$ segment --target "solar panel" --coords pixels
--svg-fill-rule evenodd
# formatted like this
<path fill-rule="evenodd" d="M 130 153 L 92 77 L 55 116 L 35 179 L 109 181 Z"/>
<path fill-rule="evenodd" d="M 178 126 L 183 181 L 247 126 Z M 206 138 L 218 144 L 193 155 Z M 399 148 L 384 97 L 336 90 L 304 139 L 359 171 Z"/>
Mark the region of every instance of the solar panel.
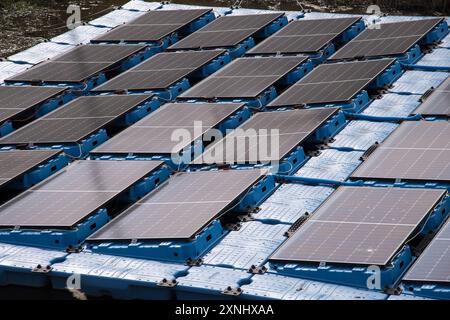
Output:
<path fill-rule="evenodd" d="M 159 161 L 88 161 L 75 161 L 65 169 L 6 203 L 0 207 L 0 226 L 4 227 L 67 228 L 71 227 L 103 207 L 135 183 L 162 165 Z"/>
<path fill-rule="evenodd" d="M 109 240 L 130 240 L 135 239 L 139 240 L 152 239 L 190 239 L 203 229 L 208 223 L 224 214 L 243 193 L 264 176 L 261 170 L 228 170 L 226 171 L 212 171 L 181 173 L 173 177 L 169 181 L 141 200 L 91 236 L 88 240 L 94 241 Z"/>
<path fill-rule="evenodd" d="M 113 95 L 109 96 L 95 96 L 81 97 L 45 116 L 19 129 L 0 140 L 0 145 L 29 144 L 70 143 L 77 143 L 112 123 L 144 102 L 152 97 L 152 95 Z"/>
<path fill-rule="evenodd" d="M 274 54 L 281 53 L 285 54 L 306 53 L 311 53 L 319 51 L 334 40 L 346 30 L 361 19 L 361 17 L 352 17 L 350 18 L 303 20 L 293 21 L 276 33 L 255 47 L 249 50 L 247 54 L 255 55 L 256 54 Z"/>
<path fill-rule="evenodd" d="M 442 18 L 427 19 L 380 24 L 378 28 L 368 28 L 339 50 L 332 56 L 328 59 L 334 60 L 349 59 L 360 57 L 373 57 L 388 56 L 404 54 L 444 19 Z"/>
<path fill-rule="evenodd" d="M 305 222 L 272 256 L 270 260 L 306 262 L 319 262 L 371 265 L 387 265 L 404 244 L 413 234 L 416 228 L 439 202 L 446 193 L 446 190 L 430 189 L 385 188 L 362 187 L 341 187 L 321 205 L 310 219 Z"/>
<path fill-rule="evenodd" d="M 13 150 L 9 151 L 4 151 L 0 152 L 0 187 L 24 174 L 30 170 L 49 160 L 57 155 L 62 152 L 59 150 Z"/>
<path fill-rule="evenodd" d="M 189 130 L 191 138 L 188 145 L 195 141 L 208 131 L 226 119 L 245 105 L 238 103 L 221 104 L 207 103 L 192 104 L 186 103 L 178 103 L 174 104 L 170 103 L 163 106 L 156 111 L 150 116 L 143 119 L 117 135 L 91 152 L 93 154 L 177 154 L 184 148 L 179 145 L 180 141 L 171 138 L 175 130 L 180 129 Z M 198 127 L 199 131 L 195 130 L 195 122 L 201 121 L 201 126 Z"/>
<path fill-rule="evenodd" d="M 372 153 L 368 159 L 352 174 L 352 178 L 377 179 L 394 179 L 413 180 L 436 181 L 450 181 L 450 143 L 450 124 L 447 122 L 431 122 L 421 121 L 419 122 L 408 122 L 402 123 L 386 141 Z"/>
<path fill-rule="evenodd" d="M 421 114 L 425 116 L 445 116 L 450 117 L 450 78 L 449 78 L 443 83 L 435 90 L 432 93 L 419 107 L 414 113 L 417 114 Z"/>
<path fill-rule="evenodd" d="M 422 282 L 445 283 L 450 282 L 450 219 L 442 228 L 429 245 L 419 257 L 403 279 L 405 281 L 418 281 Z"/>
<path fill-rule="evenodd" d="M 114 46 L 110 45 L 83 45 L 78 47 L 52 59 L 52 61 L 65 62 L 105 62 L 114 63 L 121 60 L 126 58 L 131 55 L 145 48 L 144 46 L 138 45 L 135 46 L 125 45 Z"/>
<path fill-rule="evenodd" d="M 207 99 L 218 98 L 253 98 L 258 96 L 301 64 L 306 61 L 307 57 L 263 57 L 259 58 L 239 58 L 201 82 L 186 92 L 180 95 L 181 98 L 203 98 Z"/>
<path fill-rule="evenodd" d="M 380 60 L 376 60 L 327 64 L 320 65 L 277 98 L 267 106 L 274 107 L 294 105 L 333 103 L 347 102 L 368 85 L 389 66 L 396 60 L 393 59 L 384 59 Z"/>
<path fill-rule="evenodd" d="M 197 164 L 208 163 L 222 163 L 234 164 L 256 162 L 279 161 L 304 141 L 319 127 L 338 111 L 338 109 L 331 108 L 323 109 L 314 109 L 257 113 L 249 120 L 242 125 L 236 130 L 226 135 L 224 139 L 211 146 L 198 158 L 193 161 Z M 264 144 L 260 141 L 269 134 L 271 138 Z M 279 144 L 274 144 L 276 137 L 279 141 Z M 272 144 L 276 149 L 272 151 Z M 262 150 L 267 147 L 269 150 Z M 272 131 L 277 129 L 277 133 Z"/>
<path fill-rule="evenodd" d="M 275 13 L 271 14 L 246 15 L 224 16 L 218 18 L 209 24 L 168 48 L 169 50 L 192 49 L 200 49 L 232 47 L 237 45 L 241 42 L 250 37 L 283 15 L 283 13 Z"/>
<path fill-rule="evenodd" d="M 212 9 L 196 9 L 192 10 L 161 10 L 151 11 L 124 25 L 119 26 L 92 40 L 93 43 L 106 42 L 119 42 L 128 41 L 132 42 L 147 41 L 159 41 L 173 33 L 178 31 L 200 17 L 212 11 Z"/>
<path fill-rule="evenodd" d="M 146 46 L 134 45 L 85 45 L 76 48 L 53 59 L 36 65 L 25 71 L 5 80 L 5 82 L 35 82 L 39 81 L 52 83 L 71 82 L 81 82 L 91 77 L 100 72 L 104 71 L 134 54 L 144 49 Z"/>
<path fill-rule="evenodd" d="M 92 91 L 99 92 L 123 90 L 149 90 L 166 89 L 180 80 L 196 71 L 225 52 L 224 50 L 216 50 L 212 51 L 186 52 L 162 53 L 158 54 L 146 61 L 107 82 Z"/>
<path fill-rule="evenodd" d="M 22 113 L 28 111 L 34 107 L 63 92 L 66 88 L 39 87 L 23 86 L 18 87 L 6 86 L 0 86 L 0 124 L 5 121 L 20 115 Z"/>

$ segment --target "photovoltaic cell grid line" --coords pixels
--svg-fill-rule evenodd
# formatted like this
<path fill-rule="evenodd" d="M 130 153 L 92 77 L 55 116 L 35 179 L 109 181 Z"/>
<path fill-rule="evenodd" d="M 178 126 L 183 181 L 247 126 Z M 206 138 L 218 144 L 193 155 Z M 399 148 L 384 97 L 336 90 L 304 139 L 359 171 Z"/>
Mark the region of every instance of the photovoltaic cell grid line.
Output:
<path fill-rule="evenodd" d="M 154 56 L 146 61 L 92 90 L 95 92 L 100 92 L 124 90 L 151 90 L 166 89 L 192 73 L 196 71 L 225 52 L 224 50 L 215 50 L 213 51 L 181 52 L 161 53 Z"/>
<path fill-rule="evenodd" d="M 436 122 L 421 121 L 417 122 L 406 122 L 401 124 L 386 141 L 373 152 L 370 156 L 352 175 L 353 178 L 364 179 L 397 179 L 421 181 L 441 181 L 446 182 L 450 181 L 450 138 L 450 123 L 437 121 Z"/>
<path fill-rule="evenodd" d="M 39 81 L 52 83 L 77 82 L 81 82 L 91 77 L 100 72 L 105 71 L 136 53 L 144 49 L 146 46 L 134 45 L 84 45 L 76 48 L 53 59 L 36 65 L 25 71 L 5 80 L 5 82 L 34 82 Z"/>
<path fill-rule="evenodd" d="M 0 187 L 14 179 L 26 173 L 30 170 L 40 165 L 61 153 L 61 150 L 13 150 L 9 151 L 4 151 L 0 152 Z"/>
<path fill-rule="evenodd" d="M 70 166 L 37 185 L 26 191 L 0 207 L 0 226 L 5 227 L 64 228 L 72 227 L 98 210 L 103 207 L 135 183 L 161 166 L 163 162 L 155 161 L 114 161 L 87 160 L 74 162 Z"/>
<path fill-rule="evenodd" d="M 177 175 L 127 210 L 91 236 L 88 240 L 114 240 L 189 239 L 193 237 L 214 219 L 218 218 L 228 210 L 233 203 L 253 185 L 263 177 L 262 170 L 227 170 L 225 171 L 210 171 L 183 173 Z"/>
<path fill-rule="evenodd" d="M 443 116 L 450 117 L 450 78 L 446 78 L 448 79 L 443 83 L 435 90 L 432 93 L 419 107 L 419 108 L 415 110 L 414 114 L 421 114 L 425 116 Z"/>
<path fill-rule="evenodd" d="M 420 256 L 403 279 L 404 281 L 441 283 L 445 282 L 446 283 L 450 282 L 450 221 L 447 222 Z"/>
<path fill-rule="evenodd" d="M 75 100 L 45 116 L 17 130 L 0 140 L 0 145 L 14 145 L 36 143 L 34 144 L 67 143 L 77 143 L 95 133 L 102 128 L 112 123 L 144 102 L 152 97 L 152 95 L 112 95 L 110 96 L 95 96 L 81 97 Z"/>
<path fill-rule="evenodd" d="M 320 65 L 294 85 L 289 88 L 282 94 L 268 105 L 270 107 L 275 107 L 295 105 L 301 105 L 331 103 L 347 102 L 368 85 L 379 75 L 395 61 L 394 59 L 384 59 L 380 60 L 376 60 L 327 64 Z"/>
<path fill-rule="evenodd" d="M 335 53 L 329 60 L 351 59 L 361 57 L 373 57 L 388 56 L 404 54 L 417 43 L 429 32 L 441 22 L 444 18 L 429 19 L 380 24 L 378 28 L 368 28 Z"/>
<path fill-rule="evenodd" d="M 224 103 L 220 104 L 208 103 L 198 103 L 194 104 L 186 103 L 167 104 L 160 108 L 151 115 L 141 120 L 117 135 L 91 152 L 93 154 L 177 154 L 193 142 L 202 137 L 207 131 L 216 126 L 240 109 L 245 105 L 238 103 Z M 187 130 L 190 134 L 191 139 L 185 147 L 179 145 L 180 142 L 172 139 L 172 134 L 177 130 Z M 197 128 L 195 128 L 196 122 L 199 122 Z"/>
<path fill-rule="evenodd" d="M 5 121 L 20 115 L 21 113 L 25 112 L 42 103 L 64 92 L 65 88 L 40 87 L 24 86 L 0 86 L 0 124 Z"/>
<path fill-rule="evenodd" d="M 140 41 L 145 42 L 159 41 L 186 26 L 190 23 L 204 15 L 212 11 L 212 9 L 196 9 L 192 10 L 159 10 L 151 11 L 124 25 L 119 26 L 96 38 L 90 41 L 93 43 L 110 42 L 121 42 L 125 41 L 136 42 Z"/>
<path fill-rule="evenodd" d="M 265 40 L 255 47 L 248 51 L 248 55 L 261 54 L 276 54 L 281 53 L 285 54 L 306 53 L 313 53 L 319 51 L 334 40 L 345 31 L 362 18 L 360 17 L 353 17 L 349 18 L 329 19 L 305 20 L 293 21 L 276 33 Z"/>
<path fill-rule="evenodd" d="M 312 217 L 293 234 L 272 256 L 270 260 L 304 262 L 320 262 L 365 265 L 387 265 L 408 239 L 413 235 L 415 230 L 442 198 L 446 194 L 446 190 L 430 189 L 386 188 L 363 187 L 341 187 L 320 206 Z"/>
<path fill-rule="evenodd" d="M 283 16 L 283 13 L 273 13 L 271 14 L 245 15 L 227 16 L 220 17 L 208 24 L 204 27 L 171 46 L 168 50 L 199 49 L 207 49 L 216 48 L 233 47 L 255 34 L 271 23 L 282 16 Z"/>
<path fill-rule="evenodd" d="M 225 138 L 206 149 L 202 156 L 194 160 L 194 164 L 211 163 L 228 163 L 230 164 L 256 162 L 279 161 L 293 150 L 304 141 L 318 128 L 339 110 L 335 108 L 328 108 L 326 109 L 315 109 L 258 113 L 242 125 L 236 130 L 226 135 Z M 271 146 L 276 137 L 279 141 L 274 154 Z M 261 145 L 260 140 L 267 138 L 267 145 Z M 228 150 L 227 146 L 231 144 L 234 150 Z M 248 137 L 241 143 L 236 141 L 242 141 L 243 137 Z M 232 151 L 232 154 L 227 154 L 227 151 Z M 233 144 L 227 142 L 235 140 Z M 267 147 L 269 150 L 260 150 Z M 273 133 L 272 130 L 279 130 Z"/>
<path fill-rule="evenodd" d="M 307 57 L 265 57 L 263 58 L 239 58 L 215 73 L 198 84 L 191 89 L 180 95 L 181 98 L 252 98 L 256 97 L 285 76 L 291 71 L 307 60 Z"/>

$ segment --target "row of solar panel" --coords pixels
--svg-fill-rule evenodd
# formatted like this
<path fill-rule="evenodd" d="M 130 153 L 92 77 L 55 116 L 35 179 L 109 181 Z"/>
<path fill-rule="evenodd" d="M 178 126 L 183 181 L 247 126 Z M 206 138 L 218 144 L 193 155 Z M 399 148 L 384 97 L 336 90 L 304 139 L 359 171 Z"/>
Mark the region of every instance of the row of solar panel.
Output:
<path fill-rule="evenodd" d="M 0 144 L 5 146 L 17 145 L 50 147 L 54 145 L 69 144 L 79 144 L 85 139 L 111 124 L 152 98 L 152 95 L 139 94 L 135 95 L 82 97 L 7 136 L 0 140 Z M 150 157 L 156 155 L 170 155 L 183 150 L 182 146 L 177 150 L 172 149 L 177 143 L 170 140 L 173 126 L 192 130 L 195 121 L 202 120 L 202 134 L 215 127 L 244 108 L 243 104 L 206 103 L 196 104 L 177 103 L 166 105 L 149 117 L 140 121 L 95 150 L 92 154 L 100 154 L 127 155 L 132 154 Z M 281 128 L 280 135 L 284 149 L 280 153 L 276 159 L 258 159 L 258 161 L 273 160 L 279 161 L 283 158 L 335 114 L 337 110 L 330 107 L 328 111 L 323 109 L 280 111 L 273 113 L 261 113 L 256 115 L 240 129 L 272 129 Z M 418 109 L 419 114 L 428 105 L 434 108 L 444 109 L 442 116 L 447 112 L 448 108 L 444 99 L 440 99 L 442 104 L 431 103 L 435 96 L 445 94 L 445 88 L 447 81 Z M 40 99 L 34 89 L 42 89 L 42 93 L 59 94 L 62 89 L 34 88 L 30 91 L 33 98 Z M 15 94 L 23 92 L 24 88 L 4 87 L 4 92 L 14 93 L 5 101 L 11 101 Z M 449 179 L 438 172 L 433 176 L 423 174 L 423 178 L 447 180 Z M 226 163 L 236 163 L 236 154 L 229 159 L 224 155 L 222 161 Z M 305 123 L 305 130 L 298 129 L 297 123 Z M 187 113 L 182 119 L 176 115 L 180 112 Z M 247 163 L 249 157 L 243 157 L 240 162 Z M 439 150 L 425 153 L 430 156 Z M 437 111 L 430 111 L 430 115 L 435 115 Z M 398 173 L 397 169 L 393 167 L 392 171 Z M 194 142 L 197 138 L 193 137 L 190 142 Z M 21 99 L 28 97 L 22 94 Z M 382 168 L 383 174 L 388 174 Z M 408 152 L 421 152 L 417 150 Z M 426 127 L 434 124 L 427 124 Z M 244 119 L 236 123 L 241 123 Z M 384 167 L 379 163 L 379 167 Z"/>
<path fill-rule="evenodd" d="M 97 74 L 97 83 L 103 81 L 98 75 L 102 71 L 110 71 L 119 63 L 140 52 L 145 51 L 146 47 L 141 45 L 131 46 L 97 46 L 82 46 L 50 61 L 33 68 L 22 75 L 6 80 L 13 83 L 36 83 L 36 82 L 65 84 L 78 83 L 87 80 Z M 206 56 L 198 55 L 200 65 L 188 66 L 178 61 L 188 61 L 195 58 L 196 54 L 163 55 L 137 67 L 109 83 L 97 89 L 97 92 L 130 90 L 134 91 L 166 89 L 184 77 L 206 64 L 201 58 L 210 59 L 217 58 L 219 50 L 216 55 Z M 338 84 L 335 79 L 326 84 L 318 84 L 307 78 L 305 83 L 300 83 L 274 102 L 272 106 L 318 104 L 347 101 L 354 97 L 357 92 L 364 88 L 363 79 L 341 79 Z M 227 74 L 217 74 L 217 76 L 204 82 L 194 89 L 185 94 L 184 98 L 242 98 L 249 97 L 253 98 L 275 83 L 275 75 L 266 75 L 253 79 L 254 84 L 247 85 L 244 91 L 229 87 L 233 81 L 249 81 L 248 77 L 237 74 L 230 69 L 233 78 L 228 78 Z M 300 21 L 306 25 L 285 28 L 281 31 L 291 28 L 307 33 L 316 30 L 331 29 L 334 35 L 340 35 L 359 19 L 344 19 L 327 20 L 326 28 L 323 20 Z M 161 11 L 151 12 L 137 19 L 163 19 L 168 13 L 172 19 L 176 16 L 190 18 L 182 21 L 185 25 L 192 20 L 193 16 L 198 17 L 209 12 L 204 10 L 194 10 L 180 15 L 178 11 Z M 310 89 L 321 93 L 330 92 L 330 86 L 342 84 L 343 80 L 353 82 L 342 91 L 346 94 L 339 95 L 335 93 L 325 97 L 316 93 L 308 93 Z M 14 118 L 23 107 L 7 105 L 2 111 L 2 122 Z M 438 18 L 421 22 L 425 31 L 442 23 Z M 263 15 L 263 20 L 259 15 L 259 32 L 269 19 L 274 19 L 280 15 Z M 421 23 L 415 22 L 408 22 L 397 25 L 400 29 L 415 30 L 414 26 Z M 234 63 L 234 68 L 239 68 L 242 64 L 246 66 L 247 71 L 253 67 L 248 61 L 240 61 Z M 342 65 L 343 69 L 350 69 L 364 66 L 352 65 Z M 224 17 L 221 19 L 242 20 L 247 17 Z M 166 68 L 178 69 L 171 72 L 170 80 L 167 76 Z M 328 74 L 335 74 L 340 71 L 337 66 Z M 326 72 L 331 71 L 325 66 L 321 71 Z M 327 38 L 328 44 L 333 39 Z M 62 80 L 59 75 L 64 75 Z M 9 93 L 5 93 L 6 99 Z M 158 26 L 154 25 L 156 31 Z M 144 59 L 145 55 L 139 58 Z M 162 73 L 166 74 L 161 78 Z"/>
<path fill-rule="evenodd" d="M 447 191 L 440 189 L 428 189 L 347 187 L 339 189 L 314 215 L 271 259 L 278 260 L 314 261 L 318 262 L 386 265 L 402 245 L 442 200 Z M 169 239 L 192 239 L 208 224 L 262 177 L 260 170 L 232 170 L 228 171 L 210 171 L 182 174 L 173 178 L 157 192 L 139 201 L 89 239 L 93 241 Z M 79 161 L 61 173 L 30 189 L 1 208 L 1 223 L 4 228 L 13 227 L 16 234 L 24 230 L 23 240 L 27 242 L 26 235 L 30 230 L 43 228 L 72 229 L 109 202 L 132 185 L 160 167 L 163 163 L 148 161 Z M 58 152 L 34 151 L 13 151 L 0 153 L 4 157 L 14 158 L 15 164 L 22 160 L 24 169 L 28 169 L 40 161 L 46 161 Z M 364 218 L 360 216 L 360 207 L 371 209 Z M 10 165 L 3 171 L 12 174 L 11 162 L 4 162 Z M 310 251 L 311 241 L 316 244 L 314 253 Z M 383 243 L 382 247 L 374 248 L 373 243 Z M 449 204 L 440 209 L 447 214 Z M 190 218 L 177 220 L 184 213 Z M 18 166 L 13 166 L 16 176 L 18 172 Z M 179 226 L 174 224 L 174 220 L 182 222 Z M 347 199 L 360 199 L 358 203 Z M 91 231 L 101 227 L 98 223 Z M 350 243 L 359 243 L 356 248 Z M 434 270 L 441 270 L 437 264 Z M 222 182 L 216 185 L 217 178 Z"/>
<path fill-rule="evenodd" d="M 289 90 L 269 105 L 273 107 L 295 105 L 321 105 L 329 103 L 347 102 L 363 89 L 367 87 L 381 71 L 377 69 L 377 64 L 373 62 L 375 68 L 371 74 L 363 75 L 356 79 L 348 74 L 347 70 L 365 69 L 369 66 L 364 63 L 356 63 L 337 65 L 324 65 Z M 166 89 L 198 69 L 224 52 L 217 51 L 208 53 L 192 53 L 162 54 L 120 76 L 93 91 L 99 92 L 110 91 L 148 91 Z M 251 75 L 243 76 L 235 70 L 253 70 L 251 59 L 243 59 L 237 61 L 227 69 L 214 75 L 183 95 L 184 99 L 206 99 L 255 98 L 284 76 L 286 72 L 277 75 L 257 74 L 258 78 L 248 79 Z M 59 75 L 62 62 L 65 68 L 74 61 L 82 63 L 88 63 L 92 66 L 94 62 L 116 64 L 130 55 L 143 50 L 144 46 L 82 46 L 60 57 L 55 59 L 55 69 Z M 12 120 L 20 114 L 35 106 L 35 100 L 24 106 L 8 105 L 2 108 L 2 122 Z M 40 79 L 44 82 L 55 81 L 65 83 L 78 82 L 92 75 L 89 70 L 74 65 L 73 69 L 77 74 L 81 70 L 89 71 L 89 76 L 78 77 L 55 80 L 52 74 L 48 79 Z M 276 58 L 264 60 L 259 60 L 253 63 L 265 62 L 270 66 L 276 63 Z M 38 78 L 33 74 L 25 79 L 13 79 L 14 82 L 24 80 L 32 82 Z M 2 95 L 5 100 L 18 93 L 5 91 Z M 232 86 L 237 81 L 246 81 L 246 86 Z M 48 68 L 45 64 L 26 72 L 39 72 L 40 67 Z M 188 66 L 185 61 L 193 60 L 200 63 Z M 169 77 L 166 68 L 177 69 L 177 73 L 172 70 Z M 335 79 L 334 75 L 344 73 L 343 78 Z M 287 63 L 291 61 L 295 64 L 295 58 L 283 60 Z M 330 90 L 343 85 L 343 90 Z M 332 75 L 327 81 L 326 75 Z M 390 63 L 386 61 L 379 64 Z M 11 91 L 13 89 L 2 89 Z M 164 72 L 165 76 L 161 77 Z"/>

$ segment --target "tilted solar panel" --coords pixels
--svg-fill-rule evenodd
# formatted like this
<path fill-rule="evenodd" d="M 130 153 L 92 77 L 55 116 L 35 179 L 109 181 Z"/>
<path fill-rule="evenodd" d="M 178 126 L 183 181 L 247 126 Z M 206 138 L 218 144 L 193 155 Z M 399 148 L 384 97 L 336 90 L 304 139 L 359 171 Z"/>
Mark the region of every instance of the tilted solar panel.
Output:
<path fill-rule="evenodd" d="M 283 106 L 316 104 L 346 102 L 350 100 L 374 80 L 379 75 L 394 62 L 394 59 L 384 59 L 380 60 L 375 60 L 326 64 L 320 65 L 273 101 L 268 104 L 269 107 L 278 107 Z"/>
<path fill-rule="evenodd" d="M 446 190 L 428 189 L 353 187 L 339 187 L 337 191 L 321 205 L 307 222 L 306 222 L 271 256 L 271 260 L 291 262 L 317 262 L 354 264 L 369 265 L 386 265 L 400 249 L 418 226 L 438 203 L 446 193 Z"/>
<path fill-rule="evenodd" d="M 443 116 L 450 117 L 450 78 L 446 78 L 448 79 L 431 93 L 431 94 L 414 112 L 414 114 L 421 114 L 425 116 Z"/>
<path fill-rule="evenodd" d="M 87 241 L 117 240 L 174 239 L 190 239 L 210 222 L 224 214 L 245 191 L 262 178 L 264 174 L 259 170 L 229 170 L 225 171 L 212 171 L 181 173 L 171 178 L 168 183 L 164 184 L 127 210 L 90 237 Z"/>
<path fill-rule="evenodd" d="M 26 173 L 30 170 L 47 161 L 61 153 L 61 150 L 12 150 L 8 151 L 4 151 L 0 152 L 0 187 L 14 179 Z"/>
<path fill-rule="evenodd" d="M 192 10 L 157 10 L 151 11 L 123 25 L 117 27 L 90 41 L 93 43 L 110 42 L 119 42 L 128 41 L 132 42 L 159 41 L 173 33 L 178 31 L 200 17 L 212 11 L 211 9 L 196 9 Z"/>
<path fill-rule="evenodd" d="M 346 30 L 361 19 L 361 17 L 353 17 L 349 18 L 327 19 L 300 20 L 291 22 L 285 27 L 256 46 L 248 51 L 247 55 L 266 54 L 273 54 L 282 53 L 286 54 L 303 53 L 311 53 L 316 52 L 323 48 L 330 43 Z"/>
<path fill-rule="evenodd" d="M 380 24 L 378 28 L 368 28 L 329 58 L 331 60 L 351 59 L 361 57 L 373 57 L 388 56 L 404 54 L 430 31 L 441 22 L 444 18 L 435 18 L 431 19 L 427 19 L 390 23 Z"/>
<path fill-rule="evenodd" d="M 17 87 L 10 86 L 0 86 L 0 124 L 5 121 L 20 115 L 22 113 L 28 111 L 34 107 L 64 92 L 66 88 L 48 87 L 16 86 Z"/>
<path fill-rule="evenodd" d="M 450 221 L 448 221 L 441 229 L 438 234 L 434 237 L 432 241 L 419 257 L 403 279 L 403 281 L 410 282 L 408 281 L 419 282 L 442 283 L 450 283 Z"/>
<path fill-rule="evenodd" d="M 114 63 L 123 59 L 136 52 L 141 50 L 146 47 L 139 45 L 122 45 L 118 46 L 104 45 L 83 45 L 74 48 L 74 49 L 52 59 L 52 61 L 65 62 L 91 62 L 89 63 L 98 62 L 100 63 L 105 62 Z"/>
<path fill-rule="evenodd" d="M 221 98 L 252 98 L 256 97 L 285 76 L 308 59 L 305 57 L 301 56 L 299 57 L 273 57 L 251 58 L 239 58 L 204 80 L 199 83 L 191 89 L 180 95 L 180 98 L 190 99 L 191 98 L 202 98 L 206 99 Z"/>
<path fill-rule="evenodd" d="M 143 119 L 117 135 L 91 152 L 93 154 L 177 154 L 212 128 L 216 126 L 245 105 L 238 103 L 217 104 L 211 103 L 198 103 L 194 104 L 184 103 L 165 104 L 150 116 Z M 188 130 L 190 134 L 190 140 L 187 145 L 181 146 L 176 135 L 174 139 L 172 136 L 178 130 Z"/>
<path fill-rule="evenodd" d="M 216 50 L 212 51 L 185 52 L 165 53 L 158 54 L 146 61 L 94 89 L 93 92 L 99 92 L 125 90 L 148 90 L 165 89 L 179 81 L 202 67 L 225 52 L 224 50 Z"/>
<path fill-rule="evenodd" d="M 79 222 L 103 207 L 135 183 L 162 165 L 160 161 L 94 161 L 86 160 L 84 161 L 76 161 L 66 168 L 16 197 L 0 207 L 0 226 L 4 227 L 63 228 L 70 228 Z"/>
<path fill-rule="evenodd" d="M 5 145 L 65 143 L 77 143 L 98 131 L 100 129 L 112 123 L 116 120 L 132 110 L 145 101 L 151 98 L 152 95 L 113 95 L 109 96 L 96 96 L 80 97 L 64 106 L 41 118 L 17 130 L 4 138 L 0 139 L 0 145 Z"/>
<path fill-rule="evenodd" d="M 224 139 L 208 147 L 204 153 L 199 158 L 195 159 L 193 163 L 198 164 L 210 164 L 214 163 L 223 164 L 234 164 L 257 163 L 272 161 L 279 161 L 304 141 L 319 127 L 338 111 L 338 109 L 331 108 L 323 109 L 300 110 L 269 112 L 256 114 L 249 120 L 235 130 L 226 135 Z"/>
<path fill-rule="evenodd" d="M 274 13 L 272 14 L 246 15 L 225 16 L 220 17 L 204 27 L 171 46 L 168 50 L 199 49 L 205 49 L 231 47 L 235 46 L 244 40 L 250 37 L 283 15 L 283 13 Z"/>
<path fill-rule="evenodd" d="M 365 179 L 392 179 L 432 181 L 450 181 L 450 143 L 450 124 L 447 122 L 434 122 L 420 121 L 418 122 L 406 122 L 400 125 L 396 131 L 379 147 L 375 150 L 365 162 L 352 174 L 352 178 Z"/>
<path fill-rule="evenodd" d="M 62 83 L 81 82 L 91 77 L 100 72 L 105 71 L 136 53 L 144 49 L 146 46 L 134 45 L 129 46 L 127 45 L 84 45 L 76 48 L 53 59 L 36 65 L 25 71 L 5 80 L 5 82 L 37 82 Z"/>

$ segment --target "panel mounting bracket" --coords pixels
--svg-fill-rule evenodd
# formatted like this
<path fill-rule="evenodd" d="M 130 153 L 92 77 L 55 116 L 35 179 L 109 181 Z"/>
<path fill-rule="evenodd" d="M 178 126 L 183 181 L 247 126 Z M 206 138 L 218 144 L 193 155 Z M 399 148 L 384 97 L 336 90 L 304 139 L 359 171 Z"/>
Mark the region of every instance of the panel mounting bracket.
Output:
<path fill-rule="evenodd" d="M 395 287 L 393 288 L 387 288 L 384 290 L 387 294 L 392 295 L 400 295 L 402 293 L 402 289 L 399 287 Z"/>
<path fill-rule="evenodd" d="M 309 212 L 305 212 L 302 216 L 297 219 L 292 225 L 285 233 L 284 235 L 287 237 L 291 237 L 298 229 L 299 227 L 305 223 L 310 216 Z"/>
<path fill-rule="evenodd" d="M 186 261 L 186 265 L 191 266 L 198 266 L 202 265 L 203 261 L 201 258 L 197 259 L 188 258 Z"/>
<path fill-rule="evenodd" d="M 166 278 L 164 278 L 156 285 L 164 287 L 170 287 L 168 288 L 174 287 L 179 283 L 174 279 L 170 280 Z"/>
<path fill-rule="evenodd" d="M 241 227 L 241 223 L 229 223 L 224 226 L 224 229 L 231 231 L 239 231 Z"/>
<path fill-rule="evenodd" d="M 379 142 L 375 142 L 373 145 L 368 148 L 360 158 L 361 161 L 364 161 L 368 159 L 368 158 L 375 150 L 379 145 Z"/>
<path fill-rule="evenodd" d="M 223 290 L 222 293 L 225 295 L 235 296 L 239 296 L 242 292 L 242 289 L 240 288 L 233 288 L 230 286 L 229 286 Z"/>
<path fill-rule="evenodd" d="M 66 248 L 66 252 L 69 253 L 78 253 L 82 251 L 83 251 L 83 247 L 82 246 L 78 246 L 74 247 L 72 246 L 70 246 Z"/>
<path fill-rule="evenodd" d="M 52 269 L 53 268 L 49 265 L 48 265 L 44 267 L 40 264 L 39 264 L 34 268 L 33 267 L 32 272 L 39 273 L 49 273 Z"/>
<path fill-rule="evenodd" d="M 253 265 L 249 268 L 248 272 L 254 274 L 263 274 L 267 272 L 267 270 L 268 270 L 266 266 L 259 266 Z"/>

